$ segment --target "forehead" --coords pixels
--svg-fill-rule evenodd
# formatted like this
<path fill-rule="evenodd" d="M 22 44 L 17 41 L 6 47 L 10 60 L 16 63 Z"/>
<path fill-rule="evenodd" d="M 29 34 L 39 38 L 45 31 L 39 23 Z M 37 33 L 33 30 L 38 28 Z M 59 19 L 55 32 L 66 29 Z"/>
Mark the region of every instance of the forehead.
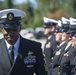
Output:
<path fill-rule="evenodd" d="M 73 38 L 76 38 L 74 35 Z"/>
<path fill-rule="evenodd" d="M 75 42 L 76 38 L 76 37 L 72 37 L 72 41 L 73 39 Z"/>
<path fill-rule="evenodd" d="M 67 33 L 65 32 L 63 32 L 62 35 L 67 35 Z"/>
<path fill-rule="evenodd" d="M 20 28 L 18 27 L 16 28 L 2 28 L 2 30 L 18 30 Z"/>

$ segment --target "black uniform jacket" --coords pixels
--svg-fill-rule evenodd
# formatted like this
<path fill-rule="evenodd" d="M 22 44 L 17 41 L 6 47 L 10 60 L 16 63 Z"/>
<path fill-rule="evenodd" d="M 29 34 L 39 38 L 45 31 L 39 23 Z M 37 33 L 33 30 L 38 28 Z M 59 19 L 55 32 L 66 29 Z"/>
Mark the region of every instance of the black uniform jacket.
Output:
<path fill-rule="evenodd" d="M 70 65 L 69 66 L 69 70 L 68 74 L 71 75 L 76 75 L 76 49 L 74 49 L 70 51 L 69 54 Z"/>
<path fill-rule="evenodd" d="M 36 75 L 46 75 L 46 72 L 44 68 L 43 54 L 42 53 L 41 44 L 27 39 L 25 39 L 21 37 L 20 38 L 20 44 L 18 52 L 18 54 L 17 58 L 12 67 L 11 66 L 10 60 L 8 54 L 6 46 L 4 39 L 1 39 L 0 42 L 0 75 L 34 75 L 32 74 L 36 73 Z"/>
<path fill-rule="evenodd" d="M 47 39 L 46 43 L 44 47 L 44 51 L 46 63 L 46 65 L 48 69 L 52 67 L 51 66 L 50 64 L 52 60 L 52 58 L 54 55 L 57 48 L 57 45 L 59 45 L 59 41 L 58 43 L 55 39 L 55 35 L 51 35 L 51 38 Z M 50 43 L 50 47 L 47 48 L 46 46 Z"/>
<path fill-rule="evenodd" d="M 68 51 L 66 53 L 68 54 L 65 56 L 63 56 L 60 64 L 60 75 L 70 75 L 71 73 L 72 66 L 71 68 L 72 65 L 70 64 L 73 62 L 76 52 L 76 50 L 72 47 L 70 46 Z"/>
<path fill-rule="evenodd" d="M 65 43 L 61 45 L 58 49 L 54 57 L 53 58 L 51 66 L 52 66 L 52 75 L 58 75 L 60 63 L 60 61 L 62 54 L 64 51 L 67 44 L 68 43 Z"/>

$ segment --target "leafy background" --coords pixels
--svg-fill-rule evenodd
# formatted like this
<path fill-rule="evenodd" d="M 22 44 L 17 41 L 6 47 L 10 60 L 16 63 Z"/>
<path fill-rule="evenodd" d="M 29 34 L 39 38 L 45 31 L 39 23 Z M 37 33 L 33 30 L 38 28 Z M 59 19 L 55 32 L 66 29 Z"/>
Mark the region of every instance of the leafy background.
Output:
<path fill-rule="evenodd" d="M 0 10 L 11 8 L 15 8 L 20 9 L 24 11 L 25 11 L 26 15 L 26 16 L 27 17 L 23 18 L 22 23 L 22 29 L 30 27 L 34 28 L 38 27 L 42 27 L 43 25 L 43 18 L 44 16 L 50 18 L 57 19 L 55 20 L 60 20 L 62 16 L 63 17 L 66 17 L 67 18 L 71 17 L 76 18 L 76 0 L 35 0 L 36 2 L 36 7 L 32 2 L 34 0 L 31 0 L 31 1 L 30 3 L 30 0 L 28 0 L 23 3 L 19 4 L 15 4 L 15 0 L 2 0 L 4 1 L 0 0 Z"/>

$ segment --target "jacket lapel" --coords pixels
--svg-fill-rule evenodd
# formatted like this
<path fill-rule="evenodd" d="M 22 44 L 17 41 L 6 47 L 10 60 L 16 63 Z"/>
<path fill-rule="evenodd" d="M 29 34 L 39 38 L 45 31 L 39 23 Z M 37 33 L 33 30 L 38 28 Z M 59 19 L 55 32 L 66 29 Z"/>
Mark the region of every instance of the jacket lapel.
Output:
<path fill-rule="evenodd" d="M 3 67 L 5 70 L 5 71 L 9 71 L 9 70 L 11 67 L 10 59 L 9 58 L 6 45 L 4 40 L 3 38 L 0 46 L 0 52 L 1 50 L 0 55 L 0 63 L 2 63 Z"/>
<path fill-rule="evenodd" d="M 27 51 L 27 46 L 26 47 L 23 45 L 24 43 L 23 42 L 24 42 L 23 38 L 20 38 L 20 46 L 19 45 L 18 56 L 17 56 L 16 60 L 10 71 L 9 71 L 9 74 L 11 74 L 14 75 L 15 72 L 17 72 L 21 65 L 24 64 L 24 56 L 23 56 L 23 51 L 25 51 L 25 56 L 27 52 L 26 51 Z M 26 42 L 25 42 L 25 45 L 27 45 Z M 26 49 L 24 50 L 24 49 Z M 23 43 L 23 44 L 22 43 Z"/>
<path fill-rule="evenodd" d="M 11 74 L 14 75 L 15 72 L 18 71 L 19 68 L 23 62 L 23 58 L 19 53 L 15 62 L 11 68 L 8 74 L 9 75 Z"/>

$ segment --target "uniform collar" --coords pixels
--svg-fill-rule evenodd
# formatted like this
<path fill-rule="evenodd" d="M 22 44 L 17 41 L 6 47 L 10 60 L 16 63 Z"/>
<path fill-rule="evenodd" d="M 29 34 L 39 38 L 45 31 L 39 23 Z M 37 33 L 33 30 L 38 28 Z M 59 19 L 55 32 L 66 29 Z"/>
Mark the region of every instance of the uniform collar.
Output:
<path fill-rule="evenodd" d="M 19 36 L 17 42 L 13 45 L 15 49 L 16 48 L 17 51 L 20 43 L 20 36 Z M 5 40 L 5 42 L 8 50 L 10 48 L 8 47 L 12 46 Z"/>
<path fill-rule="evenodd" d="M 59 46 L 61 46 L 66 42 L 64 41 L 62 42 L 61 42 Z"/>

